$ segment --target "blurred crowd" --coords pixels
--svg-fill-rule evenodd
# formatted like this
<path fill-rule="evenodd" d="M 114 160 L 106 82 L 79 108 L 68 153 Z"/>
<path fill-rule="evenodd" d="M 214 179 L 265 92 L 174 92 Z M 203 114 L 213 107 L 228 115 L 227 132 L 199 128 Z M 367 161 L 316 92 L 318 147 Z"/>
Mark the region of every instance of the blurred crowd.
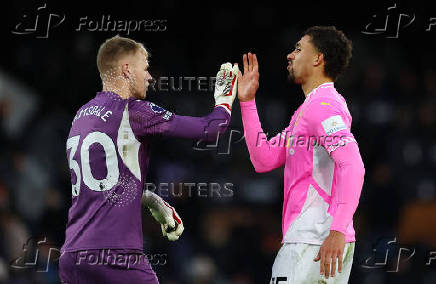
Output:
<path fill-rule="evenodd" d="M 431 251 L 436 251 L 436 128 L 436 69 L 420 57 L 412 64 L 406 47 L 399 44 L 394 47 L 364 40 L 360 33 L 350 33 L 353 43 L 353 58 L 349 69 L 335 86 L 346 99 L 353 118 L 352 131 L 358 142 L 366 170 L 365 182 L 358 209 L 354 217 L 357 243 L 350 283 L 436 283 L 434 264 L 426 265 Z M 92 98 L 101 87 L 95 65 L 96 50 L 105 36 L 95 37 L 85 34 L 78 34 L 69 41 L 53 44 L 53 49 L 36 40 L 30 45 L 18 45 L 12 58 L 17 64 L 13 67 L 1 66 L 0 75 L 0 167 L 0 283 L 57 283 L 56 251 L 63 243 L 68 211 L 71 201 L 71 184 L 65 149 L 65 144 L 72 119 L 78 108 Z M 240 140 L 243 131 L 239 106 L 236 101 L 228 133 L 221 138 L 219 148 L 197 149 L 195 141 L 155 137 L 147 181 L 154 184 L 173 183 L 179 195 L 165 197 L 177 210 L 184 222 L 185 230 L 180 240 L 171 244 L 161 236 L 160 228 L 146 211 L 143 216 L 144 250 L 147 254 L 163 256 L 165 261 L 153 266 L 162 283 L 268 283 L 274 258 L 281 245 L 281 215 L 283 195 L 283 168 L 262 175 L 254 172 L 244 140 Z M 302 90 L 286 81 L 285 57 L 302 31 L 282 29 L 271 46 L 265 45 L 257 48 L 260 64 L 261 84 L 256 99 L 263 130 L 271 137 L 286 127 L 294 111 L 305 100 Z M 214 76 L 220 64 L 217 57 L 240 61 L 240 53 L 247 51 L 235 48 L 225 51 L 212 39 L 203 42 L 202 51 L 197 51 L 185 41 L 178 40 L 177 47 L 132 36 L 151 48 L 150 72 L 156 79 L 160 76 Z M 210 112 L 213 105 L 213 93 L 195 90 L 188 91 L 150 91 L 148 99 L 169 110 L 182 115 L 202 116 Z M 208 191 L 191 191 L 187 183 L 213 183 L 223 184 L 230 183 L 231 194 L 219 196 Z M 23 264 L 23 257 L 32 259 L 37 249 L 41 252 L 36 264 Z M 388 262 L 382 266 L 377 260 L 389 252 Z M 399 248 L 408 248 L 403 253 L 401 261 L 397 262 Z M 415 255 L 408 261 L 403 261 L 413 251 Z M 36 73 L 33 66 L 46 71 Z M 283 52 L 278 57 L 273 53 Z"/>

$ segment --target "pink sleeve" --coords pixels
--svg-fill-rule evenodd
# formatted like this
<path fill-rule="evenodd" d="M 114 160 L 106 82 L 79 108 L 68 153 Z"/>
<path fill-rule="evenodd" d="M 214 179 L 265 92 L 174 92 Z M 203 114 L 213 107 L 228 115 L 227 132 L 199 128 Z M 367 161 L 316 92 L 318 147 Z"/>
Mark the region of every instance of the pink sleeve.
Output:
<path fill-rule="evenodd" d="M 315 136 L 319 144 L 325 148 L 329 154 L 336 149 L 351 142 L 356 142 L 356 141 L 350 129 L 351 125 L 351 117 L 345 107 L 337 101 L 333 99 L 323 97 L 325 98 L 319 98 L 312 100 L 305 112 L 310 114 L 308 120 L 310 132 Z"/>
<path fill-rule="evenodd" d="M 268 140 L 261 127 L 256 107 L 255 99 L 247 102 L 240 102 L 244 133 L 246 144 L 249 151 L 251 161 L 254 167 L 256 172 L 268 172 L 283 165 L 286 159 L 285 136 L 287 134 L 280 133 Z"/>
<path fill-rule="evenodd" d="M 338 167 L 336 190 L 336 196 L 332 197 L 337 199 L 337 206 L 330 229 L 331 230 L 335 230 L 345 234 L 347 228 L 352 219 L 358 204 L 363 184 L 365 171 L 363 162 L 360 155 L 357 143 L 348 143 L 343 147 L 339 147 L 330 154 Z"/>
<path fill-rule="evenodd" d="M 312 132 L 319 138 L 319 142 L 328 152 L 336 164 L 336 182 L 334 190 L 332 192 L 332 201 L 336 200 L 337 207 L 334 213 L 333 220 L 329 230 L 335 230 L 345 234 L 348 226 L 352 219 L 358 204 L 363 184 L 365 169 L 362 161 L 357 143 L 350 129 L 351 125 L 351 117 L 346 107 L 335 100 L 323 97 L 312 101 L 310 105 L 310 111 L 309 126 Z"/>

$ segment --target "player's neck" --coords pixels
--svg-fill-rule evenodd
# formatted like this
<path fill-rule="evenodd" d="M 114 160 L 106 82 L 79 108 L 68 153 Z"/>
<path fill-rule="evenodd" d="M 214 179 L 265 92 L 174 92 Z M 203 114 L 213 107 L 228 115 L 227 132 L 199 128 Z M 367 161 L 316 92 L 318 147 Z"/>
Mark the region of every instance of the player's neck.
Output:
<path fill-rule="evenodd" d="M 329 82 L 333 82 L 333 80 L 327 77 L 323 76 L 321 77 L 313 77 L 308 79 L 305 83 L 301 85 L 303 91 L 306 97 L 309 94 L 316 88 L 322 84 Z"/>
<path fill-rule="evenodd" d="M 131 96 L 129 88 L 128 88 L 125 86 L 120 86 L 122 87 L 112 84 L 103 84 L 103 91 L 116 93 L 118 95 L 123 99 L 126 99 L 130 97 Z"/>

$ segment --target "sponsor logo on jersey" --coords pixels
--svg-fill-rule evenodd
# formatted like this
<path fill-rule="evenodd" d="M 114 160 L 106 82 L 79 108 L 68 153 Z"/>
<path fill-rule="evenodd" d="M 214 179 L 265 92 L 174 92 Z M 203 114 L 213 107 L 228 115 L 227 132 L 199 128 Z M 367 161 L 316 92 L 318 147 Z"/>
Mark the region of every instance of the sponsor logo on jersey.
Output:
<path fill-rule="evenodd" d="M 340 115 L 334 115 L 336 116 L 332 116 L 321 122 L 322 125 L 327 135 L 330 135 L 337 132 L 341 130 L 347 129 L 347 128 Z"/>
<path fill-rule="evenodd" d="M 163 115 L 163 119 L 168 120 L 169 120 L 172 115 L 172 113 L 168 111 L 165 111 L 167 112 Z"/>

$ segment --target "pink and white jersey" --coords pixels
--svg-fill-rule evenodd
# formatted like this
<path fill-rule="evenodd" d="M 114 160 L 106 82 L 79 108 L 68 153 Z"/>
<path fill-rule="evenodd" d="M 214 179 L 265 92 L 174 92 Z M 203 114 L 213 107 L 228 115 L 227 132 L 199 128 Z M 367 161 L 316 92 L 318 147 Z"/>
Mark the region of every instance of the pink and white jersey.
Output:
<path fill-rule="evenodd" d="M 304 103 L 295 111 L 288 127 L 283 131 L 268 141 L 261 128 L 256 109 L 255 101 L 241 102 L 241 110 L 243 119 L 246 142 L 250 153 L 250 158 L 257 172 L 266 172 L 284 165 L 284 196 L 282 220 L 283 242 L 294 243 L 300 242 L 321 245 L 332 229 L 344 232 L 346 242 L 355 242 L 355 232 L 353 227 L 352 216 L 357 205 L 354 201 L 347 213 L 341 215 L 342 220 L 334 220 L 335 214 L 338 207 L 338 200 L 347 193 L 337 192 L 340 172 L 340 163 L 336 163 L 332 156 L 334 151 L 352 142 L 356 142 L 353 135 L 350 131 L 352 119 L 345 100 L 334 88 L 333 81 L 319 86 L 306 96 Z M 350 199 L 358 201 L 363 180 L 362 170 L 355 176 L 357 187 L 360 183 L 360 189 L 355 191 Z M 361 162 L 356 143 L 357 155 Z"/>

